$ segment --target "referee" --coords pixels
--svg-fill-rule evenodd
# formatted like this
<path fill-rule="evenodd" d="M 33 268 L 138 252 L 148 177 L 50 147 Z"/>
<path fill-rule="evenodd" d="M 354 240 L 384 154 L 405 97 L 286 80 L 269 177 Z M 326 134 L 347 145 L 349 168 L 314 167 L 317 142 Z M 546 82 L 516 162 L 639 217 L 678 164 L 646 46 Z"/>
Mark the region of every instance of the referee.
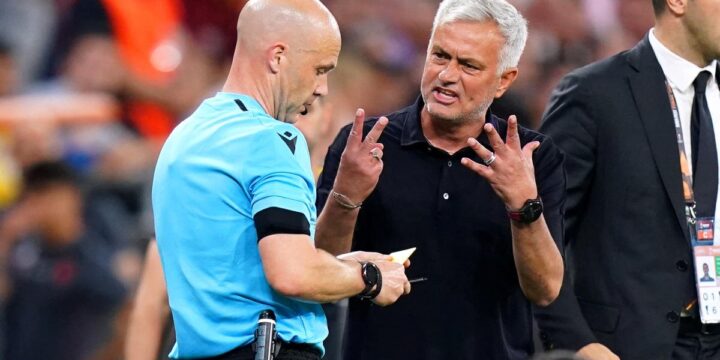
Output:
<path fill-rule="evenodd" d="M 231 70 L 222 92 L 202 103 L 196 111 L 173 131 L 163 148 L 157 163 L 152 192 L 157 238 L 177 339 L 170 358 L 253 359 L 254 334 L 259 313 L 271 309 L 276 317 L 281 350 L 277 359 L 319 359 L 324 352 L 322 342 L 328 333 L 325 317 L 319 304 L 357 295 L 386 306 L 411 290 L 402 266 L 388 261 L 390 256 L 373 253 L 353 253 L 339 259 L 313 246 L 316 220 L 315 189 L 306 140 L 292 124 L 299 114 L 307 112 L 317 98 L 327 94 L 327 74 L 335 67 L 340 49 L 340 35 L 337 23 L 328 10 L 317 0 L 250 0 L 241 12 L 238 22 L 238 38 Z M 369 139 L 348 142 L 354 152 L 363 151 L 368 168 L 377 176 L 382 169 L 381 145 L 374 143 L 386 123 L 381 121 Z M 345 199 L 339 193 L 336 200 L 342 204 Z M 319 226 L 317 235 L 325 236 Z"/>

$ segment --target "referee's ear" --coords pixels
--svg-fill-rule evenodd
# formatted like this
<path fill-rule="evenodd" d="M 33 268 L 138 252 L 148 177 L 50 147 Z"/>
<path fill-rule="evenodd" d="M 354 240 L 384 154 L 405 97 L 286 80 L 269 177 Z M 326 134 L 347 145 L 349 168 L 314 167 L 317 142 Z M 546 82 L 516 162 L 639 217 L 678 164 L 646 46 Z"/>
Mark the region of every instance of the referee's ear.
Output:
<path fill-rule="evenodd" d="M 288 45 L 282 42 L 277 42 L 270 47 L 267 52 L 267 62 L 269 70 L 274 74 L 278 74 L 280 72 L 281 66 L 285 65 Z"/>

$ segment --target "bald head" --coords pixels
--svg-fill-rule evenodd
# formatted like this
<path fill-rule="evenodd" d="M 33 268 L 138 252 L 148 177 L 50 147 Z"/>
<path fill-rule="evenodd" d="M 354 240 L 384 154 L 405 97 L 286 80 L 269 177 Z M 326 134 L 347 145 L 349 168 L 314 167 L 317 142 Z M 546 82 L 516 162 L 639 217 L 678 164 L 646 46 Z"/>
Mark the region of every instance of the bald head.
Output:
<path fill-rule="evenodd" d="M 341 44 L 340 32 L 336 21 L 327 8 L 318 0 L 250 0 L 243 9 L 238 20 L 238 38 L 232 66 L 224 91 L 242 93 L 253 97 L 258 100 L 268 113 L 281 121 L 294 122 L 298 115 L 308 112 L 317 98 L 327 94 L 327 73 L 336 66 Z"/>
<path fill-rule="evenodd" d="M 330 12 L 320 1 L 314 0 L 250 0 L 242 10 L 238 19 L 237 30 L 239 48 L 250 51 L 255 50 L 261 50 L 270 45 L 277 42 L 284 42 L 293 47 L 305 48 L 313 46 L 313 42 L 323 37 L 327 37 L 339 39 L 339 29 L 336 21 Z"/>

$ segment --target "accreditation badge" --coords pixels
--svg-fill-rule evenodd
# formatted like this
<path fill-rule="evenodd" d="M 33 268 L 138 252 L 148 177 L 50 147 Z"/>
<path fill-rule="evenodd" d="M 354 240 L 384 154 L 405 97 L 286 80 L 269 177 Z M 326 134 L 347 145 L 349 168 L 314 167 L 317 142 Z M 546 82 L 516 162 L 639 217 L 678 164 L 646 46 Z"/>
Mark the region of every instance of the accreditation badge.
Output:
<path fill-rule="evenodd" d="M 720 323 L 720 283 L 717 278 L 720 273 L 720 245 L 713 245 L 714 235 L 714 218 L 698 218 L 696 224 L 696 246 L 693 247 L 694 251 L 694 263 L 697 293 L 698 293 L 698 308 L 702 323 L 707 324 L 716 323 Z"/>
<path fill-rule="evenodd" d="M 706 245 L 713 245 L 714 237 L 714 217 L 703 217 L 701 218 L 697 218 L 696 223 L 696 239 L 697 245 L 705 246 Z"/>

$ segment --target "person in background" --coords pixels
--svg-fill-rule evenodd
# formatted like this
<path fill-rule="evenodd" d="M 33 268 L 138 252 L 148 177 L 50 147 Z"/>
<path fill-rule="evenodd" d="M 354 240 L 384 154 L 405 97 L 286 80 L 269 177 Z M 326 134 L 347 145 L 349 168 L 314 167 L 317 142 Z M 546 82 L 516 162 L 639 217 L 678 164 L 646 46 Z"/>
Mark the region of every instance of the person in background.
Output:
<path fill-rule="evenodd" d="M 52 358 L 57 359 L 87 359 L 106 342 L 115 312 L 125 299 L 126 288 L 112 269 L 112 254 L 93 230 L 92 224 L 85 222 L 83 215 L 84 202 L 78 178 L 70 168 L 60 162 L 40 162 L 26 169 L 23 179 L 23 194 L 18 203 L 4 213 L 0 221 L 0 259 L 2 282 L 3 315 L 5 319 L 5 347 L 3 360 Z"/>
<path fill-rule="evenodd" d="M 172 325 L 166 287 L 156 241 L 152 239 L 148 244 L 145 256 L 145 261 L 141 279 L 136 292 L 125 342 L 125 360 L 143 360 L 166 359 L 174 342 L 174 329 Z"/>
<path fill-rule="evenodd" d="M 19 86 L 19 78 L 17 62 L 14 58 L 9 45 L 0 39 L 0 97 L 6 96 L 16 92 Z"/>
<path fill-rule="evenodd" d="M 714 218 L 714 233 L 718 234 L 718 168 L 717 161 L 720 108 L 717 60 L 720 56 L 720 0 L 653 0 L 655 27 L 632 49 L 576 70 L 564 77 L 547 105 L 541 131 L 550 136 L 566 154 L 567 194 L 565 241 L 567 272 L 560 296 L 551 306 L 537 309 L 536 314 L 545 347 L 574 350 L 587 359 L 715 359 L 720 357 L 720 324 L 702 325 L 699 318 L 690 232 L 687 225 L 685 191 L 693 188 L 697 217 Z M 671 106 L 671 93 L 677 105 L 677 113 Z M 691 186 L 683 179 L 693 178 Z"/>

